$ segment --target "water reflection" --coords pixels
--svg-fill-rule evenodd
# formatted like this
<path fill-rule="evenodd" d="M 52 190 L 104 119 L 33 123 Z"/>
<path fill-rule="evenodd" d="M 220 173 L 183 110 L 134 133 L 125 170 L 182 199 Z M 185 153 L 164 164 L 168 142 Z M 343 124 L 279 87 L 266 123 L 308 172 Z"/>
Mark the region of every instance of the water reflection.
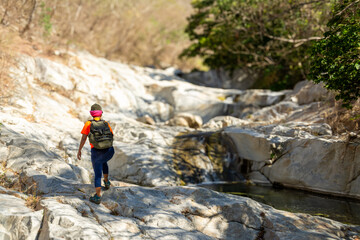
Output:
<path fill-rule="evenodd" d="M 345 223 L 350 224 L 360 225 L 360 201 L 354 200 L 355 199 L 340 198 L 296 190 L 275 188 L 267 186 L 250 185 L 245 183 L 223 183 L 219 184 L 203 184 L 199 185 L 216 191 L 239 195 L 246 196 L 258 201 L 272 206 L 277 209 L 293 212 L 299 212 L 322 216 Z"/>

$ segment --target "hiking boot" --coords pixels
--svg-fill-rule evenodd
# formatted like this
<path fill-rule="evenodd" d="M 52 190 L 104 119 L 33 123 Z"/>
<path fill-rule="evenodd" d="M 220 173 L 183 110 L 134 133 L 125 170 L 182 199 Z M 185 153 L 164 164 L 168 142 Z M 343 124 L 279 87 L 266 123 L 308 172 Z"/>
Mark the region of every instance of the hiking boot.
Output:
<path fill-rule="evenodd" d="M 95 192 L 94 196 L 91 196 L 89 199 L 89 201 L 95 203 L 96 204 L 100 204 L 101 200 L 101 196 L 100 198 Z"/>
<path fill-rule="evenodd" d="M 109 180 L 107 181 L 103 180 L 104 184 L 105 191 L 106 189 L 107 191 L 110 187 L 110 183 L 111 184 Z"/>

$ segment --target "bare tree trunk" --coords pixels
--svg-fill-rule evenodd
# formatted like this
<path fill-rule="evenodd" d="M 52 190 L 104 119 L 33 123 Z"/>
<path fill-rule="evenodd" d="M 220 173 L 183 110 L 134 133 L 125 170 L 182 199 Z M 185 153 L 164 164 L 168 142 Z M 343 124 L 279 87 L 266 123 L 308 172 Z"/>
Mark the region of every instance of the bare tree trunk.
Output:
<path fill-rule="evenodd" d="M 23 36 L 25 32 L 29 30 L 30 29 L 30 25 L 32 21 L 33 16 L 37 5 L 37 0 L 33 0 L 33 4 L 31 12 L 29 16 L 28 22 L 27 23 L 23 30 L 21 31 L 20 35 Z"/>
<path fill-rule="evenodd" d="M 77 21 L 82 9 L 82 1 L 80 1 L 80 5 L 79 3 L 75 16 L 73 21 L 75 22 Z M 71 27 L 70 36 L 73 37 L 75 31 L 75 27 L 73 24 Z"/>
<path fill-rule="evenodd" d="M 2 25 L 5 25 L 5 18 L 6 18 L 9 6 L 9 2 L 7 0 L 6 5 L 6 7 L 3 15 L 0 22 Z"/>
<path fill-rule="evenodd" d="M 5 18 L 7 14 L 8 8 L 6 8 L 2 18 L 0 22 L 2 25 L 5 25 Z"/>

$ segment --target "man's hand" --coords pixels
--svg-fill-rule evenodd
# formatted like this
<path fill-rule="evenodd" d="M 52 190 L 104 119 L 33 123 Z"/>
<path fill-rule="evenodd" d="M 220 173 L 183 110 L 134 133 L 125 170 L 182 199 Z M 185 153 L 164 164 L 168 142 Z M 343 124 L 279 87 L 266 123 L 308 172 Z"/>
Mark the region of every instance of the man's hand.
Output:
<path fill-rule="evenodd" d="M 77 156 L 78 160 L 81 160 L 81 151 L 87 139 L 87 135 L 83 134 L 82 133 L 82 138 L 80 142 L 80 146 L 79 147 Z"/>

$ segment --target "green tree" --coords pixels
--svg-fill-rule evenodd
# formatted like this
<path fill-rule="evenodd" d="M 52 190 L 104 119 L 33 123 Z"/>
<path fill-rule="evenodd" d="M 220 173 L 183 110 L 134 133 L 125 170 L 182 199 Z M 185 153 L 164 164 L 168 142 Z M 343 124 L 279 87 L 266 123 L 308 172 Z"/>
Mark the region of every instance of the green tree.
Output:
<path fill-rule="evenodd" d="M 328 23 L 329 30 L 324 34 L 324 38 L 315 43 L 312 49 L 312 55 L 310 72 L 309 76 L 315 83 L 323 82 L 326 88 L 337 92 L 336 99 L 343 101 L 343 106 L 347 108 L 352 108 L 351 102 L 360 97 L 360 0 L 341 0 L 334 5 L 332 18 Z"/>
<path fill-rule="evenodd" d="M 308 59 L 305 54 L 313 39 L 319 39 L 322 34 L 322 26 L 328 21 L 326 12 L 330 10 L 330 1 L 268 0 L 194 0 L 192 4 L 195 11 L 188 19 L 188 25 L 185 31 L 193 42 L 180 56 L 185 57 L 200 56 L 204 58 L 204 63 L 212 68 L 223 67 L 230 70 L 241 68 L 252 68 L 261 74 L 256 87 L 265 88 L 271 87 L 275 90 L 291 87 L 298 81 L 305 79 L 308 68 Z"/>

